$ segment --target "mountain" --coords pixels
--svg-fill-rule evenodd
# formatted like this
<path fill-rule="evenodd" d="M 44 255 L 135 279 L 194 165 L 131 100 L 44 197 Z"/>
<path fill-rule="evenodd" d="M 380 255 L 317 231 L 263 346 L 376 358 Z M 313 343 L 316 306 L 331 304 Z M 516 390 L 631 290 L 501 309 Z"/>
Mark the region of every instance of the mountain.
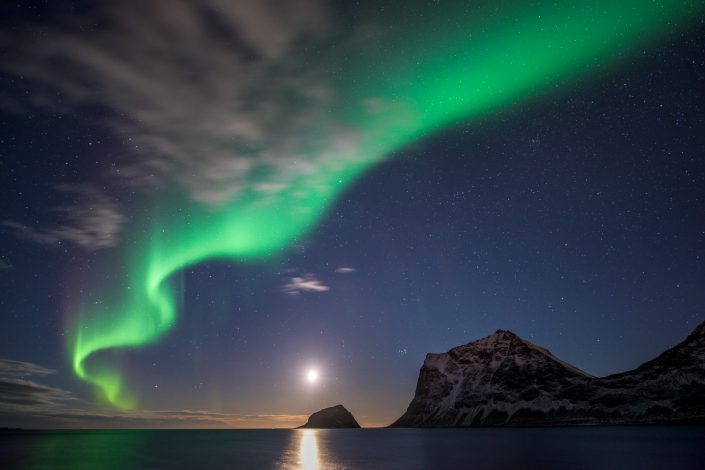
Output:
<path fill-rule="evenodd" d="M 298 428 L 361 428 L 351 413 L 342 405 L 336 405 L 336 406 L 325 408 L 312 414 L 308 419 L 307 423 Z"/>
<path fill-rule="evenodd" d="M 528 342 L 510 331 L 500 330 L 487 337 L 452 349 L 444 354 L 428 354 L 421 369 L 414 397 L 405 413 L 391 427 L 514 426 L 592 424 L 632 424 L 705 422 L 705 322 L 696 328 L 684 341 L 633 370 L 600 378 L 594 377 L 555 357 L 546 349 Z"/>

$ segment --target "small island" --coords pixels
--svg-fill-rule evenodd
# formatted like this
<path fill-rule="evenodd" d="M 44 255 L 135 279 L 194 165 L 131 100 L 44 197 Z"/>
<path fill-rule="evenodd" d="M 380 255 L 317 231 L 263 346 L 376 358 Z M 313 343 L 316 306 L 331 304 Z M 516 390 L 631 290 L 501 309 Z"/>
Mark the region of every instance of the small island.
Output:
<path fill-rule="evenodd" d="M 360 428 L 360 426 L 353 416 L 344 406 L 339 404 L 331 407 L 325 408 L 312 414 L 308 419 L 307 423 L 299 427 L 298 429 L 308 429 L 312 428 L 325 429 L 354 428 Z"/>

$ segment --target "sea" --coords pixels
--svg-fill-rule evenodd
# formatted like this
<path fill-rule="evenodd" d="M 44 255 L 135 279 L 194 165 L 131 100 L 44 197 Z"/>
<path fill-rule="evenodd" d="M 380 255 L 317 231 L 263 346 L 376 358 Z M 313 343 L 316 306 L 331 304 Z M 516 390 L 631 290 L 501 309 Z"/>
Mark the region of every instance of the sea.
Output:
<path fill-rule="evenodd" d="M 0 431 L 0 468 L 55 469 L 296 469 L 312 470 L 335 469 L 666 469 L 705 469 L 705 426 L 648 426 L 634 427 L 609 427 L 416 429 L 260 430 L 88 430 Z"/>

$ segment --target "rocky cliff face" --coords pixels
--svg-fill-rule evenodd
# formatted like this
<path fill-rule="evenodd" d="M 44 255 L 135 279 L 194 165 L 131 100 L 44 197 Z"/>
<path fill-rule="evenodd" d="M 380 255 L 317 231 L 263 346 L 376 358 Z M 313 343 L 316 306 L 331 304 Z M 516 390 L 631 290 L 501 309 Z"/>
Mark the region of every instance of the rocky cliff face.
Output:
<path fill-rule="evenodd" d="M 391 426 L 398 427 L 600 424 L 662 423 L 669 422 L 705 422 L 705 322 L 683 342 L 634 370 L 601 378 L 594 377 L 558 359 L 547 350 L 522 339 L 512 332 L 500 330 L 488 337 L 453 349 L 443 354 L 428 354 L 421 370 L 415 395 L 405 414 Z"/>
<path fill-rule="evenodd" d="M 299 427 L 302 428 L 322 428 L 326 429 L 335 428 L 361 428 L 353 416 L 346 408 L 341 405 L 337 405 L 332 407 L 326 408 L 312 414 L 308 419 L 307 423 Z"/>

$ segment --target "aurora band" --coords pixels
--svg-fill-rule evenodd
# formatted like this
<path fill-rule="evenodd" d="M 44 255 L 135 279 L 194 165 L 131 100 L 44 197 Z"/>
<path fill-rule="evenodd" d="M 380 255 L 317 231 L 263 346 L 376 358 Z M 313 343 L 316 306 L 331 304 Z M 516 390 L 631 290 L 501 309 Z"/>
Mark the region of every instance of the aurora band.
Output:
<path fill-rule="evenodd" d="M 685 27 L 703 10 L 703 2 L 677 0 L 560 0 L 524 2 L 490 2 L 469 11 L 463 1 L 442 8 L 393 12 L 389 18 L 379 18 L 390 25 L 378 47 L 360 49 L 344 44 L 318 57 L 331 72 L 327 80 L 336 95 L 330 119 L 350 130 L 348 140 L 326 134 L 330 127 L 312 124 L 302 146 L 296 149 L 297 160 L 309 166 L 285 182 L 272 181 L 266 170 L 255 176 L 239 198 L 215 210 L 177 198 L 170 208 L 158 210 L 124 242 L 126 267 L 116 285 L 91 294 L 107 301 L 89 303 L 73 316 L 69 347 L 75 374 L 95 387 L 109 404 L 126 409 L 136 406 L 136 399 L 129 391 L 122 372 L 109 353 L 117 349 L 142 347 L 158 340 L 174 326 L 179 310 L 179 286 L 169 279 L 183 268 L 214 258 L 242 260 L 267 258 L 291 245 L 307 233 L 342 192 L 365 171 L 408 144 L 430 133 L 555 91 L 556 86 L 592 76 L 626 56 Z M 278 184 L 276 192 L 256 191 L 263 184 Z M 100 351 L 103 356 L 92 359 Z"/>

